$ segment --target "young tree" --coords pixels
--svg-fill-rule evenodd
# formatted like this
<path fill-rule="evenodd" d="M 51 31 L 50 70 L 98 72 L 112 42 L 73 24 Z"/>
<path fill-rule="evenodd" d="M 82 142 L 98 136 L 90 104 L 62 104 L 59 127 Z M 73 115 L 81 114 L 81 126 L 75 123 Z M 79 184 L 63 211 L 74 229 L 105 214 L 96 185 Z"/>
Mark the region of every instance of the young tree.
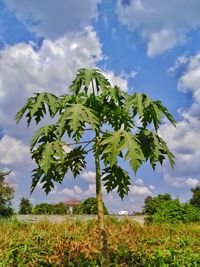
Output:
<path fill-rule="evenodd" d="M 11 200 L 13 199 L 14 195 L 14 189 L 8 185 L 5 181 L 5 176 L 10 174 L 11 171 L 8 171 L 4 172 L 0 170 L 0 216 L 6 217 L 12 215 L 13 211 L 13 210 L 11 207 Z"/>
<path fill-rule="evenodd" d="M 29 199 L 23 197 L 20 199 L 19 210 L 19 214 L 31 214 L 32 212 L 33 205 L 31 203 Z"/>
<path fill-rule="evenodd" d="M 135 93 L 131 95 L 123 91 L 117 86 L 112 87 L 109 81 L 96 69 L 80 69 L 75 79 L 69 88 L 70 93 L 62 96 L 58 97 L 51 93 L 41 92 L 27 99 L 25 106 L 16 114 L 16 120 L 18 123 L 25 114 L 28 126 L 31 122 L 33 118 L 38 124 L 47 113 L 54 119 L 52 124 L 40 127 L 32 139 L 30 150 L 33 158 L 37 164 L 37 168 L 33 170 L 33 177 L 31 191 L 33 191 L 39 181 L 43 183 L 43 188 L 47 194 L 53 187 L 55 182 L 62 182 L 68 170 L 71 170 L 74 176 L 79 175 L 86 165 L 85 157 L 89 152 L 93 152 L 96 171 L 96 194 L 98 206 L 98 221 L 101 235 L 102 247 L 103 266 L 109 266 L 109 257 L 107 243 L 107 236 L 104 224 L 104 217 L 102 195 L 102 181 L 108 193 L 115 188 L 122 199 L 128 193 L 131 179 L 127 171 L 122 168 L 119 163 L 119 158 L 129 161 L 130 166 L 135 173 L 144 162 L 149 161 L 154 169 L 157 163 L 162 164 L 167 156 L 172 167 L 174 163 L 174 158 L 171 152 L 169 151 L 165 142 L 157 133 L 162 117 L 166 117 L 171 123 L 175 124 L 174 118 L 162 104 L 160 101 L 154 101 L 142 93 Z M 154 126 L 154 131 L 151 130 Z"/>
<path fill-rule="evenodd" d="M 197 186 L 191 189 L 191 190 L 193 194 L 191 200 L 190 199 L 190 204 L 198 208 L 200 208 L 200 186 Z"/>

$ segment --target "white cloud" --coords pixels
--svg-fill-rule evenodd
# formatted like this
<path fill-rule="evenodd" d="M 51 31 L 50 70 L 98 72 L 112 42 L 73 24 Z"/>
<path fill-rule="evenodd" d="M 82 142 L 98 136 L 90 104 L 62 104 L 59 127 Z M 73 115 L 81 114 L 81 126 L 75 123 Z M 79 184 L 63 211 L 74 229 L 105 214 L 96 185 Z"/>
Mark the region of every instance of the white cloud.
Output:
<path fill-rule="evenodd" d="M 188 64 L 189 59 L 190 58 L 185 55 L 181 55 L 183 56 L 179 56 L 176 60 L 174 65 L 168 69 L 169 72 L 173 72 L 180 68 L 181 66 L 186 64 L 187 62 Z"/>
<path fill-rule="evenodd" d="M 160 54 L 167 50 L 172 48 L 176 45 L 181 44 L 186 40 L 188 32 L 200 27 L 200 19 L 199 15 L 200 3 L 198 0 L 193 0 L 189 1 L 185 0 L 177 0 L 169 3 L 169 1 L 165 0 L 161 1 L 157 0 L 151 0 L 147 1 L 143 0 L 130 0 L 127 4 L 122 0 L 118 0 L 117 7 L 117 11 L 118 17 L 120 22 L 128 27 L 128 29 L 134 31 L 138 31 L 142 37 L 147 43 L 147 52 L 149 56 L 155 56 Z"/>
<path fill-rule="evenodd" d="M 151 189 L 149 187 L 145 186 L 132 185 L 131 184 L 130 189 L 129 195 L 132 196 L 143 196 L 152 195 Z"/>
<path fill-rule="evenodd" d="M 95 32 L 89 28 L 83 32 L 72 36 L 66 36 L 55 41 L 44 40 L 40 49 L 35 50 L 32 45 L 23 43 L 8 47 L 2 50 L 1 49 L 0 66 L 1 75 L 0 80 L 0 116 L 1 126 L 5 132 L 12 133 L 12 135 L 17 135 L 18 137 L 27 136 L 27 128 L 17 127 L 14 121 L 14 117 L 16 113 L 24 104 L 27 98 L 35 92 L 46 90 L 58 94 L 62 94 L 67 92 L 67 88 L 73 79 L 77 70 L 82 67 L 94 67 L 97 61 L 99 61 L 102 57 L 101 46 Z M 76 48 L 70 48 L 75 43 L 77 44 Z M 34 132 L 32 128 L 30 132 Z"/>
<path fill-rule="evenodd" d="M 7 133 L 18 138 L 24 138 L 28 139 L 33 132 L 34 126 L 27 130 L 26 126 L 22 123 L 17 127 L 14 120 L 14 117 L 16 113 L 24 104 L 28 96 L 32 96 L 33 92 L 44 91 L 49 91 L 58 95 L 63 94 L 68 92 L 68 87 L 74 78 L 76 73 L 79 68 L 89 68 L 96 67 L 97 62 L 102 59 L 101 45 L 95 32 L 91 28 L 87 28 L 83 32 L 73 35 L 69 35 L 54 41 L 44 40 L 40 48 L 38 49 L 34 49 L 33 45 L 22 43 L 7 47 L 0 52 L 0 70 L 1 74 L 0 81 L 0 116 L 1 126 L 4 130 Z M 113 72 L 108 71 L 108 75 L 112 80 L 120 85 L 125 89 L 127 89 L 127 82 L 121 78 L 116 77 Z"/>
<path fill-rule="evenodd" d="M 187 178 L 185 182 L 185 184 L 189 186 L 190 187 L 194 187 L 198 185 L 199 184 L 199 180 L 194 178 Z"/>
<path fill-rule="evenodd" d="M 190 187 L 194 187 L 199 184 L 199 180 L 195 178 L 188 178 L 173 176 L 168 175 L 170 174 L 165 174 L 164 177 L 165 182 L 169 185 L 173 187 L 182 187 L 186 186 Z"/>
<path fill-rule="evenodd" d="M 136 178 L 135 185 L 139 186 L 143 186 L 144 185 L 144 181 L 142 179 L 138 178 L 137 180 Z"/>
<path fill-rule="evenodd" d="M 84 180 L 89 183 L 95 183 L 96 173 L 92 171 L 85 171 L 81 173 L 80 177 Z"/>
<path fill-rule="evenodd" d="M 29 1 L 23 0 L 4 0 L 10 10 L 12 10 L 16 17 L 26 25 L 29 29 L 29 30 L 34 32 L 38 35 L 48 38 L 57 38 L 71 32 L 80 31 L 86 26 L 90 25 L 92 19 L 97 19 L 97 6 L 102 0 L 87 0 L 83 1 L 75 0 L 59 0 L 59 4 L 57 0 L 51 0 L 50 2 L 47 0 L 40 1 L 40 0 Z"/>
<path fill-rule="evenodd" d="M 163 172 L 164 172 L 165 181 L 172 186 L 178 187 L 187 186 L 195 186 L 200 179 L 200 164 L 199 166 L 200 158 L 200 141 L 199 137 L 200 129 L 200 81 L 199 77 L 200 71 L 200 53 L 189 58 L 188 66 L 184 74 L 180 78 L 178 82 L 178 89 L 184 92 L 188 92 L 188 91 L 192 93 L 192 102 L 188 109 L 180 109 L 179 112 L 181 119 L 177 124 L 177 127 L 175 128 L 167 123 L 160 128 L 160 133 L 162 137 L 166 140 L 169 147 L 176 157 L 174 171 L 170 170 L 169 166 L 165 165 Z"/>
<path fill-rule="evenodd" d="M 12 166 L 14 165 L 27 163 L 27 159 L 29 159 L 29 150 L 27 146 L 20 140 L 18 140 L 7 135 L 3 135 L 5 136 L 0 140 L 0 164 L 8 166 Z"/>
<path fill-rule="evenodd" d="M 120 87 L 122 89 L 120 90 L 127 91 L 128 89 L 128 82 L 126 78 L 124 78 L 124 75 L 115 76 L 115 74 L 111 71 L 106 71 L 108 72 L 103 72 L 103 75 L 110 81 L 111 85 L 111 86 L 115 86 L 116 85 Z"/>

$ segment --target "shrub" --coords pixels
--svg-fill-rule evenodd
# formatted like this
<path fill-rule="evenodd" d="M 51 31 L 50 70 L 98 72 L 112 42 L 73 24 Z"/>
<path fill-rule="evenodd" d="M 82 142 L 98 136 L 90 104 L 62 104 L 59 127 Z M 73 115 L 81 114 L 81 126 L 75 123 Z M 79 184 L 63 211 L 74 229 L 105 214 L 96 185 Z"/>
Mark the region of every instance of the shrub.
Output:
<path fill-rule="evenodd" d="M 177 200 L 170 200 L 163 203 L 160 207 L 157 212 L 150 216 L 148 219 L 149 222 L 160 223 L 168 223 L 181 222 L 185 223 L 194 222 L 200 221 L 200 211 L 199 209 L 194 207 L 187 203 L 184 204 L 179 202 L 179 200 L 175 199 Z"/>
<path fill-rule="evenodd" d="M 32 213 L 32 209 L 33 207 L 29 200 L 29 199 L 23 197 L 23 198 L 20 199 L 19 210 L 19 214 L 30 214 Z"/>

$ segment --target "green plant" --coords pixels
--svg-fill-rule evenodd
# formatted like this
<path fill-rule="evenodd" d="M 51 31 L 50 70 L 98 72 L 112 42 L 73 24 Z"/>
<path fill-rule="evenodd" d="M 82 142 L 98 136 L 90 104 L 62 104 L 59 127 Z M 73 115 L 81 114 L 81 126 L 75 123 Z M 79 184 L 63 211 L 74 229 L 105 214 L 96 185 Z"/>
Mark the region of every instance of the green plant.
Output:
<path fill-rule="evenodd" d="M 146 214 L 151 215 L 157 212 L 160 207 L 162 206 L 163 202 L 170 200 L 171 200 L 171 195 L 167 193 L 165 194 L 159 194 L 159 195 L 154 197 L 150 196 L 147 196 L 147 199 L 146 197 L 144 203 L 143 212 Z"/>
<path fill-rule="evenodd" d="M 193 194 L 191 199 L 190 200 L 190 204 L 198 208 L 200 208 L 200 186 L 197 186 L 191 189 L 191 190 Z"/>
<path fill-rule="evenodd" d="M 157 212 L 150 216 L 150 220 L 151 222 L 160 223 L 178 223 L 176 222 L 183 223 L 196 222 L 200 221 L 200 210 L 197 208 L 187 203 L 183 204 L 184 203 L 180 203 L 177 199 L 175 200 L 170 200 L 163 203 L 162 204 L 159 208 Z"/>
<path fill-rule="evenodd" d="M 0 171 L 0 217 L 7 217 L 12 215 L 13 214 L 13 210 L 11 206 L 11 200 L 13 199 L 14 195 L 14 189 L 9 185 L 5 182 L 5 176 L 10 174 L 11 171 L 4 172 Z"/>
<path fill-rule="evenodd" d="M 19 210 L 19 214 L 31 214 L 32 212 L 33 205 L 31 204 L 29 199 L 23 197 L 20 199 Z"/>
<path fill-rule="evenodd" d="M 75 213 L 80 214 L 97 214 L 98 212 L 97 203 L 97 199 L 93 197 L 85 199 L 82 203 L 81 203 L 77 209 L 75 209 Z M 108 215 L 108 211 L 103 202 L 104 214 Z"/>
<path fill-rule="evenodd" d="M 104 224 L 104 213 L 102 195 L 102 180 L 108 193 L 115 188 L 122 199 L 128 193 L 131 179 L 128 173 L 119 164 L 119 158 L 129 161 L 131 169 L 135 172 L 144 162 L 149 161 L 154 169 L 157 163 L 162 164 L 167 156 L 172 167 L 174 163 L 174 157 L 168 149 L 166 144 L 162 138 L 156 133 L 161 123 L 162 117 L 166 117 L 171 123 L 175 124 L 175 120 L 172 116 L 160 101 L 154 101 L 142 93 L 135 93 L 131 95 L 123 91 L 118 86 L 111 86 L 110 82 L 96 69 L 80 69 L 75 79 L 69 88 L 70 94 L 68 94 L 58 97 L 50 93 L 37 93 L 28 99 L 25 105 L 16 115 L 16 120 L 18 123 L 25 114 L 28 126 L 34 118 L 37 124 L 42 120 L 48 110 L 50 117 L 54 118 L 54 123 L 52 124 L 40 127 L 33 137 L 30 150 L 33 158 L 37 164 L 37 168 L 33 170 L 32 192 L 39 181 L 43 183 L 43 188 L 47 194 L 54 186 L 54 182 L 62 182 L 66 174 L 70 169 L 75 177 L 85 168 L 86 164 L 85 157 L 89 152 L 93 152 L 96 174 L 96 195 L 98 206 L 98 220 L 102 242 L 103 266 L 109 266 L 109 256 L 107 242 L 107 235 Z M 150 125 L 154 127 L 155 131 L 148 130 Z M 140 121 L 140 127 L 136 122 Z"/>

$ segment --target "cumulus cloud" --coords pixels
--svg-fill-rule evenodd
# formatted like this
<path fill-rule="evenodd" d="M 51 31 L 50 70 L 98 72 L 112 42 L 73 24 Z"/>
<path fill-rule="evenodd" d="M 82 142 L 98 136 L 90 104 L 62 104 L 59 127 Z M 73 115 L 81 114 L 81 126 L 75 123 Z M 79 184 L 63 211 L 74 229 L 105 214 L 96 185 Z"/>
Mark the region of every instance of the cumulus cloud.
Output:
<path fill-rule="evenodd" d="M 7 7 L 15 14 L 17 18 L 21 21 L 27 26 L 29 30 L 34 32 L 38 35 L 47 38 L 54 39 L 63 36 L 64 34 L 83 30 L 84 27 L 90 25 L 92 19 L 97 19 L 97 7 L 101 0 L 87 0 L 83 1 L 75 0 L 59 0 L 59 4 L 56 0 L 47 1 L 49 0 L 38 1 L 40 0 L 29 1 L 23 0 L 5 0 Z"/>
<path fill-rule="evenodd" d="M 199 180 L 195 178 L 186 178 L 174 176 L 170 176 L 169 174 L 165 174 L 164 177 L 165 182 L 169 185 L 175 187 L 184 187 L 182 186 L 194 187 L 199 184 Z"/>
<path fill-rule="evenodd" d="M 58 95 L 63 94 L 68 92 L 68 87 L 72 80 L 73 80 L 78 69 L 84 67 L 88 68 L 92 67 L 96 67 L 97 62 L 101 60 L 103 56 L 101 49 L 101 45 L 95 32 L 91 28 L 87 28 L 83 32 L 60 38 L 54 41 L 48 40 L 44 40 L 40 48 L 36 50 L 33 45 L 22 43 L 7 47 L 0 52 L 0 70 L 1 74 L 0 81 L 0 123 L 5 132 L 19 138 L 26 138 L 31 136 L 27 134 L 33 132 L 33 128 L 30 128 L 29 133 L 22 122 L 21 127 L 17 127 L 14 121 L 14 117 L 16 113 L 24 104 L 27 98 L 33 94 L 33 92 L 46 91 L 52 92 Z M 117 83 L 127 90 L 127 83 L 124 79 L 116 77 L 113 72 L 108 71 L 108 75 L 114 83 Z"/>
<path fill-rule="evenodd" d="M 167 50 L 172 48 L 176 45 L 181 44 L 186 41 L 188 32 L 197 28 L 199 28 L 200 24 L 199 12 L 200 4 L 199 0 L 193 0 L 189 1 L 185 0 L 176 0 L 169 4 L 169 1 L 165 0 L 161 1 L 157 0 L 151 0 L 147 1 L 143 0 L 132 0 L 128 1 L 118 0 L 117 5 L 117 11 L 118 17 L 120 22 L 128 27 L 128 29 L 134 31 L 138 31 L 142 37 L 147 43 L 147 54 L 150 56 L 155 56 L 160 54 Z"/>
<path fill-rule="evenodd" d="M 33 92 L 44 91 L 49 91 L 59 95 L 67 92 L 67 88 L 73 79 L 77 70 L 82 67 L 94 67 L 97 61 L 99 61 L 102 57 L 101 46 L 95 32 L 91 28 L 87 28 L 84 32 L 71 36 L 66 36 L 54 41 L 44 40 L 41 47 L 36 50 L 32 44 L 28 44 L 22 43 L 11 46 L 1 50 L 0 65 L 0 70 L 1 74 L 0 81 L 0 119 L 1 127 L 6 133 L 14 135 L 19 138 L 27 138 L 33 131 L 33 127 L 28 131 L 22 123 L 18 128 L 13 120 L 16 113 L 24 104 L 27 98 L 33 94 Z"/>
<path fill-rule="evenodd" d="M 80 177 L 87 182 L 91 184 L 94 183 L 95 183 L 96 173 L 92 171 L 85 171 L 81 173 Z"/>
<path fill-rule="evenodd" d="M 180 109 L 179 112 L 182 119 L 177 123 L 177 127 L 175 128 L 167 124 L 163 125 L 160 129 L 160 133 L 163 138 L 167 141 L 169 147 L 176 157 L 174 171 L 170 170 L 168 166 L 165 166 L 164 173 L 165 181 L 172 186 L 178 187 L 189 186 L 193 186 L 197 185 L 200 179 L 200 149 L 199 151 L 200 143 L 199 135 L 200 131 L 200 80 L 199 76 L 200 72 L 200 53 L 194 56 L 189 58 L 188 66 L 185 72 L 180 78 L 178 82 L 178 89 L 184 92 L 188 92 L 188 91 L 192 93 L 192 102 L 188 109 Z"/>
<path fill-rule="evenodd" d="M 129 195 L 132 196 L 145 196 L 152 195 L 151 188 L 147 187 L 148 186 L 138 185 L 140 186 L 136 185 L 132 185 L 131 184 L 130 189 Z"/>
<path fill-rule="evenodd" d="M 24 162 L 27 162 L 27 158 L 28 160 L 30 156 L 29 154 L 29 150 L 27 146 L 20 140 L 18 140 L 7 135 L 4 135 L 2 139 L 0 141 L 0 164 L 7 166 L 11 166 L 20 164 L 24 164 Z"/>

